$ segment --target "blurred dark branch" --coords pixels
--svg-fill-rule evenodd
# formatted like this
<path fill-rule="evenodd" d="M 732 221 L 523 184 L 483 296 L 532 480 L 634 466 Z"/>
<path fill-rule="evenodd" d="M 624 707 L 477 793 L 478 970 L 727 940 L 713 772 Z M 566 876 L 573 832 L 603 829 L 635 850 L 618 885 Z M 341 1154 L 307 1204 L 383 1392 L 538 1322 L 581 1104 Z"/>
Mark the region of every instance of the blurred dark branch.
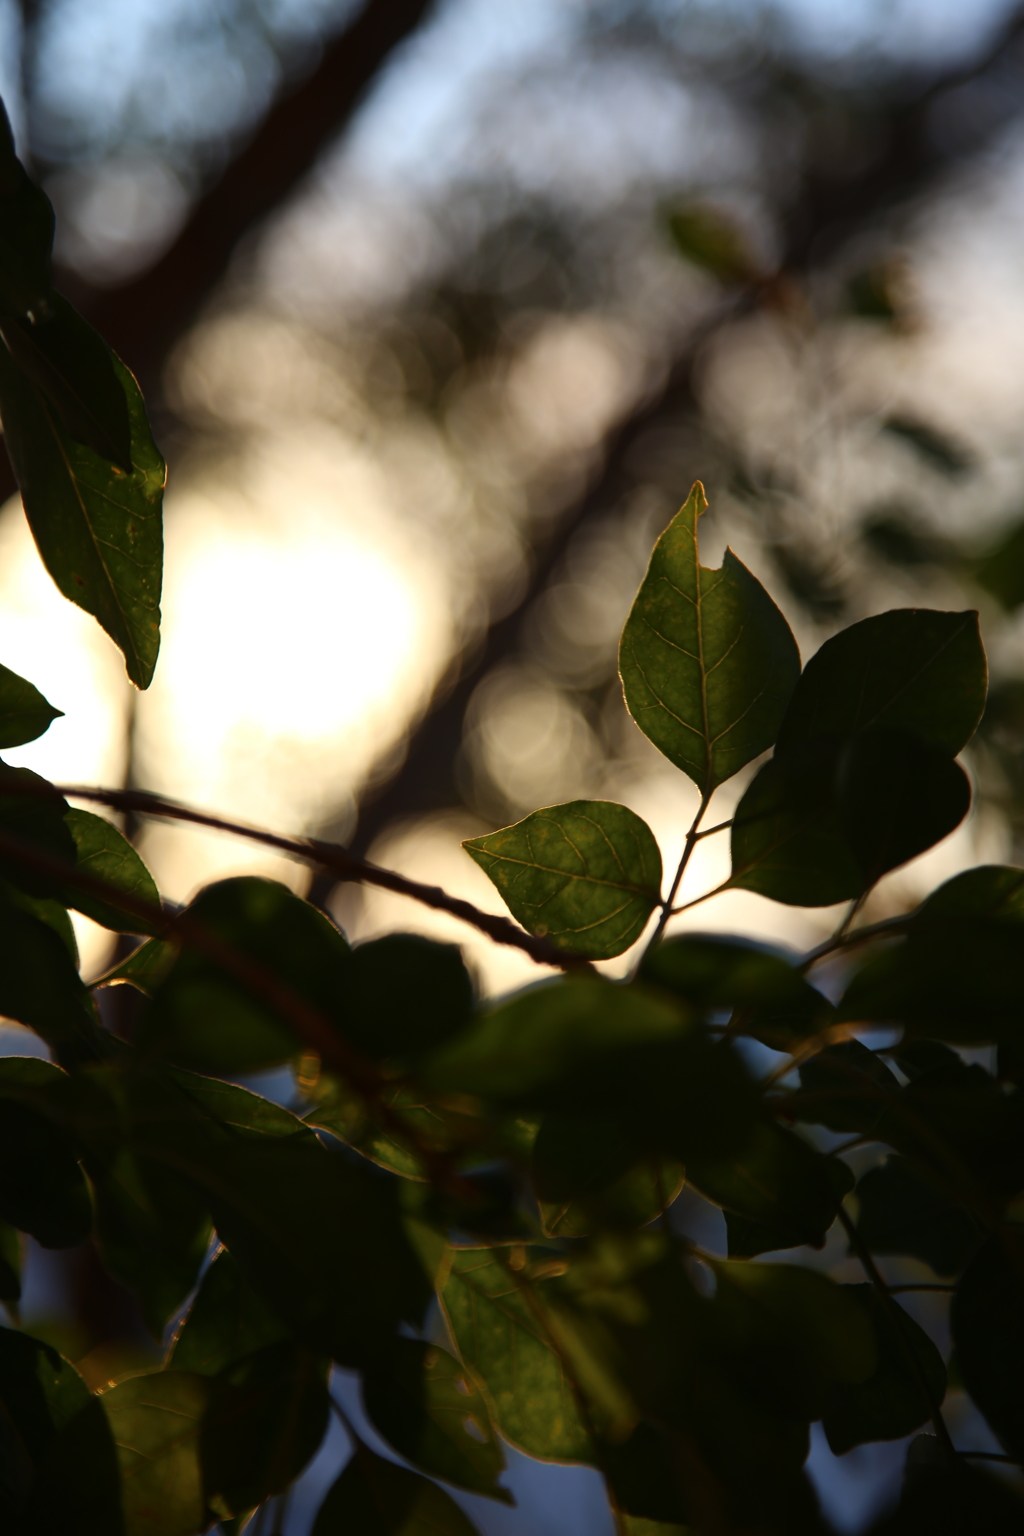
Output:
<path fill-rule="evenodd" d="M 431 8 L 432 0 L 368 0 L 349 26 L 327 46 L 315 71 L 271 108 L 258 129 L 215 184 L 201 197 L 174 243 L 153 266 L 123 286 L 111 291 L 79 290 L 75 297 L 102 334 L 151 390 L 166 353 L 196 315 L 224 273 L 240 240 L 254 225 L 270 214 L 307 174 L 326 145 L 343 130 L 392 52 L 416 30 Z"/>
<path fill-rule="evenodd" d="M 848 102 L 849 109 L 869 113 L 879 150 L 855 177 L 806 164 L 786 212 L 787 240 L 777 276 L 741 289 L 688 342 L 655 398 L 649 398 L 608 438 L 602 471 L 578 503 L 566 511 L 535 550 L 531 577 L 517 607 L 491 626 L 481 646 L 454 668 L 411 736 L 403 763 L 391 779 L 364 797 L 350 847 L 363 854 L 389 822 L 435 810 L 459 801 L 454 769 L 470 700 L 482 677 L 517 651 L 525 615 L 556 573 L 578 529 L 589 520 L 614 508 L 639 481 L 633 462 L 643 438 L 660 427 L 678 431 L 700 416 L 695 377 L 703 349 L 713 333 L 758 304 L 786 304 L 787 285 L 829 256 L 835 247 L 876 224 L 892 209 L 933 186 L 955 157 L 931 132 L 931 113 L 946 93 L 986 77 L 1010 61 L 1024 33 L 1024 11 L 1015 11 L 984 56 L 966 68 L 958 67 L 937 78 L 906 81 L 886 95 Z M 811 85 L 791 74 L 772 83 L 769 94 L 805 95 Z M 1005 122 L 992 120 L 987 134 L 975 135 L 970 151 L 976 154 Z M 328 880 L 315 881 L 310 899 L 323 903 L 329 892 Z M 680 499 L 688 486 L 679 484 Z"/>

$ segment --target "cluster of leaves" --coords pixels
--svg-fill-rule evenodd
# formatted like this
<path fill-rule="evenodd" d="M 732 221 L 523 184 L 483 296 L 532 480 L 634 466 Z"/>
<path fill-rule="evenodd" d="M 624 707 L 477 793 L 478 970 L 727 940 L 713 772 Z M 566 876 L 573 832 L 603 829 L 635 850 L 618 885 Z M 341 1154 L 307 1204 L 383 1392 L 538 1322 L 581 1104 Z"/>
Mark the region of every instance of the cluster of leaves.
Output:
<path fill-rule="evenodd" d="M 0 1330 L 0 1513 L 14 1536 L 194 1536 L 214 1525 L 240 1533 L 253 1510 L 289 1488 L 318 1450 L 329 1418 L 331 1363 L 360 1372 L 367 1416 L 401 1462 L 360 1442 L 317 1513 L 314 1536 L 467 1536 L 473 1526 L 443 1485 L 504 1501 L 502 1440 L 534 1456 L 599 1468 L 622 1536 L 826 1531 L 804 1463 L 817 1420 L 834 1452 L 931 1428 L 912 1445 L 903 1500 L 878 1531 L 1019 1529 L 1020 1499 L 954 1447 L 941 1411 L 950 1367 L 882 1278 L 874 1255 L 910 1257 L 950 1286 L 957 1375 L 1013 1461 L 1024 1458 L 1024 1122 L 1018 1016 L 1024 985 L 1024 871 L 990 866 L 955 877 L 903 919 L 857 928 L 858 906 L 880 877 L 947 836 L 969 809 L 970 783 L 956 760 L 984 710 L 987 673 L 975 615 L 908 610 L 861 621 L 826 643 L 804 670 L 786 621 L 756 578 L 728 551 L 719 571 L 699 565 L 699 485 L 660 540 L 621 639 L 625 700 L 642 731 L 699 787 L 700 807 L 668 891 L 652 831 L 624 806 L 576 800 L 466 844 L 521 924 L 564 959 L 563 975 L 482 1006 L 457 948 L 398 933 L 353 948 L 322 913 L 275 882 L 245 877 L 207 886 L 183 912 L 166 910 L 140 857 L 109 822 L 74 807 L 36 775 L 0 764 L 0 1013 L 38 1032 L 52 1057 L 0 1057 L 0 1298 L 16 1321 L 22 1233 L 53 1249 L 91 1241 L 109 1272 L 136 1294 L 164 1363 L 94 1391 L 51 1346 L 13 1327 Z M 13 460 L 44 557 L 123 646 L 133 677 L 146 682 L 156 653 L 152 529 L 161 478 L 132 381 L 48 287 L 49 215 L 8 150 L 0 273 L 4 312 L 0 400 Z M 714 790 L 769 749 L 730 822 L 733 887 L 796 905 L 854 904 L 832 943 L 800 961 L 735 938 L 663 935 Z M 90 991 L 79 977 L 69 907 L 143 942 Z M 0 670 L 0 746 L 34 740 L 58 713 L 26 680 Z M 683 1182 L 725 1213 L 728 1257 L 703 1252 L 673 1217 Z M 807 1261 L 838 1221 L 863 1267 L 864 1282 L 842 1285 Z M 128 984 L 142 1000 L 130 1041 L 102 1025 L 95 993 Z M 247 1074 L 292 1065 L 292 1110 L 236 1085 Z M 658 912 L 654 934 L 630 980 L 610 980 L 592 964 L 625 953 Z M 844 961 L 839 1000 L 807 979 L 819 960 Z M 886 1023 L 895 1044 L 872 1051 L 855 1034 L 862 1024 Z M 131 455 L 119 431 L 109 369 L 127 401 Z M 751 1064 L 762 1047 L 781 1054 L 767 1077 Z M 995 1047 L 991 1071 L 960 1048 Z M 78 562 L 86 530 L 98 566 Z M 866 1170 L 852 1148 L 878 1150 Z"/>

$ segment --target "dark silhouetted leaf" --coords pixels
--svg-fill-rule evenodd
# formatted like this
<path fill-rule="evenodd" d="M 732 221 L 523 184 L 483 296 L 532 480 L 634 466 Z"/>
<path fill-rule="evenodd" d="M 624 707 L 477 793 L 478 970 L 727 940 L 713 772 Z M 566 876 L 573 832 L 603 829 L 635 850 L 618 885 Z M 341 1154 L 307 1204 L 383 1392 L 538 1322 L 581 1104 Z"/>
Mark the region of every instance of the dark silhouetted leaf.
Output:
<path fill-rule="evenodd" d="M 233 1514 L 242 1513 L 289 1486 L 315 1454 L 326 1430 L 329 1414 L 325 1364 L 295 1343 L 272 1344 L 230 1365 L 212 1380 L 200 1435 L 200 1458 L 206 1499 L 216 1508 L 227 1508 Z"/>
<path fill-rule="evenodd" d="M 249 986 L 203 949 L 185 947 L 158 988 L 139 1025 L 138 1041 L 144 1048 L 197 1071 L 236 1075 L 276 1065 L 295 1055 L 301 1046 L 257 979 Z M 237 956 L 248 957 L 341 1025 L 347 1013 L 347 991 L 352 969 L 348 944 L 327 917 L 277 882 L 244 875 L 208 886 L 187 909 L 189 918 Z"/>
<path fill-rule="evenodd" d="M 740 802 L 733 821 L 731 886 L 754 891 L 787 904 L 807 906 L 827 905 L 860 895 L 889 870 L 917 856 L 956 829 L 970 805 L 970 787 L 964 771 L 944 753 L 908 735 L 892 731 L 872 731 L 845 740 L 811 739 L 775 756 L 758 773 Z"/>
<path fill-rule="evenodd" d="M 512 1496 L 497 1482 L 506 1462 L 478 1385 L 456 1358 L 437 1346 L 399 1337 L 388 1352 L 374 1361 L 362 1377 L 365 1408 L 375 1426 L 399 1454 L 426 1473 L 471 1491 L 512 1504 Z"/>
<path fill-rule="evenodd" d="M 346 987 L 346 1036 L 357 1049 L 374 1058 L 416 1056 L 443 1043 L 446 1039 L 461 1032 L 472 1016 L 474 999 L 472 982 L 457 946 L 438 943 L 418 935 L 393 933 L 359 946 L 352 955 Z"/>
<path fill-rule="evenodd" d="M 699 565 L 697 523 L 706 506 L 703 488 L 698 481 L 684 506 L 657 543 L 650 564 L 621 636 L 619 663 L 627 707 L 640 728 L 671 761 L 690 776 L 705 796 L 772 744 L 799 673 L 799 654 L 788 623 L 755 577 L 727 549 L 721 569 L 710 570 Z"/>
<path fill-rule="evenodd" d="M 282 1343 L 291 1338 L 291 1331 L 243 1279 L 231 1254 L 222 1248 L 204 1274 L 196 1296 L 175 1338 L 168 1362 L 174 1369 L 215 1376 L 240 1360 L 270 1345 Z"/>
<path fill-rule="evenodd" d="M 483 1382 L 497 1426 L 505 1438 L 531 1456 L 562 1461 L 594 1462 L 595 1451 L 572 1386 L 544 1325 L 544 1302 L 534 1287 L 527 1292 L 525 1275 L 519 1284 L 515 1268 L 500 1261 L 498 1249 L 454 1249 L 451 1256 L 451 1269 L 440 1299 L 462 1359 Z"/>
<path fill-rule="evenodd" d="M 162 498 L 167 470 L 152 438 L 138 385 L 117 358 L 112 361 L 125 399 L 131 430 L 131 473 L 125 471 L 70 435 L 46 397 L 20 370 L 5 348 L 0 347 L 0 407 L 6 444 L 22 494 L 28 519 L 43 562 L 62 594 L 97 619 L 123 653 L 129 677 L 140 689 L 150 685 L 159 649 L 159 605 L 162 569 Z"/>
<path fill-rule="evenodd" d="M 21 910 L 0 888 L 0 1014 L 33 1028 L 50 1047 L 57 1060 L 67 1065 L 93 1059 L 100 1053 L 101 1037 L 92 1013 L 91 1000 L 70 957 L 65 943 L 49 924 Z"/>
<path fill-rule="evenodd" d="M 92 1206 L 85 1180 L 73 1150 L 63 1132 L 24 1104 L 0 1100 L 0 1217 L 49 1248 L 69 1248 L 85 1240 L 92 1227 Z"/>
<path fill-rule="evenodd" d="M 685 1519 L 680 1483 L 671 1440 L 648 1421 L 641 1421 L 626 1441 L 607 1443 L 603 1449 L 605 1469 L 620 1515 L 630 1536 L 688 1536 L 679 1523 Z"/>
<path fill-rule="evenodd" d="M 794 691 L 778 734 L 779 751 L 818 737 L 843 737 L 870 730 L 906 731 L 953 757 L 968 743 L 982 717 L 987 689 L 987 667 L 975 611 L 955 613 L 911 609 L 890 611 L 855 623 L 825 642 L 808 663 Z"/>
<path fill-rule="evenodd" d="M 915 1174 L 903 1158 L 891 1155 L 883 1166 L 869 1170 L 857 1185 L 859 1208 L 858 1227 L 865 1242 L 874 1253 L 908 1255 L 926 1262 L 938 1275 L 952 1275 L 959 1272 L 981 1240 L 981 1230 L 968 1214 Z"/>
<path fill-rule="evenodd" d="M 685 1172 L 681 1164 L 652 1157 L 638 1160 L 636 1143 L 615 1113 L 580 1112 L 548 1113 L 542 1121 L 532 1149 L 532 1176 L 545 1230 L 552 1236 L 582 1237 L 606 1228 L 625 1229 L 641 1226 L 655 1219 L 679 1195 Z"/>
<path fill-rule="evenodd" d="M 1009 1454 L 1018 1460 L 1024 1459 L 1024 1395 L 1020 1386 L 1024 1377 L 1024 1241 L 1018 1229 L 1006 1229 L 986 1240 L 961 1277 L 951 1308 L 951 1322 L 958 1366 L 963 1384 Z"/>
<path fill-rule="evenodd" d="M 625 807 L 604 801 L 576 801 L 534 812 L 517 825 L 463 843 L 465 849 L 491 879 L 515 916 L 531 934 L 550 937 L 562 950 L 594 959 L 615 957 L 639 937 L 660 897 L 662 869 L 660 851 L 647 824 Z"/>
<path fill-rule="evenodd" d="M 131 426 L 124 391 L 117 372 L 114 355 L 99 335 L 61 294 L 52 294 L 43 312 L 28 318 L 8 319 L 0 325 L 0 335 L 21 371 L 43 393 L 67 434 L 128 475 L 132 473 Z"/>
<path fill-rule="evenodd" d="M 920 1382 L 922 1376 L 934 1401 L 941 1404 L 946 1390 L 946 1369 L 933 1341 L 901 1307 L 898 1320 L 892 1316 L 871 1285 L 842 1286 L 842 1290 L 859 1305 L 873 1329 L 877 1343 L 877 1364 L 873 1372 L 860 1382 L 837 1384 L 831 1388 L 822 1418 L 829 1445 L 836 1456 L 868 1441 L 900 1439 L 928 1420 L 930 1412 L 929 1400 Z"/>
<path fill-rule="evenodd" d="M 211 1523 L 200 1470 L 199 1441 L 201 1423 L 211 1398 L 212 1386 L 209 1377 L 168 1370 L 129 1378 L 101 1394 L 99 1400 L 107 1416 L 118 1450 L 127 1536 L 195 1536 Z"/>
<path fill-rule="evenodd" d="M 471 1522 L 441 1488 L 418 1474 L 376 1455 L 358 1441 L 351 1459 L 326 1496 L 314 1523 L 312 1536 L 347 1536 L 358 1531 L 359 1536 L 477 1536 Z"/>
<path fill-rule="evenodd" d="M 25 1334 L 0 1327 L 0 1415 L 16 1438 L 0 1452 L 4 1475 L 0 1483 L 0 1514 L 6 1515 L 5 1527 L 39 1536 L 61 1536 L 70 1531 L 77 1536 L 122 1536 L 121 1504 L 115 1448 L 102 1409 L 72 1365 L 49 1346 Z"/>
<path fill-rule="evenodd" d="M 687 1161 L 687 1177 L 710 1201 L 771 1231 L 772 1249 L 807 1244 L 821 1248 L 842 1200 L 853 1186 L 853 1175 L 843 1162 L 823 1156 L 794 1134 L 768 1121 L 757 1121 L 739 1150 L 728 1157 L 703 1157 L 695 1153 Z"/>
<path fill-rule="evenodd" d="M 908 1452 L 905 1486 L 898 1508 L 871 1526 L 869 1536 L 948 1536 L 960 1536 L 961 1532 L 978 1532 L 980 1536 L 1016 1536 L 1024 1521 L 1024 1501 L 996 1478 L 961 1460 L 952 1463 L 943 1455 L 940 1465 L 912 1467 L 911 1457 L 918 1443 L 934 1438 L 921 1434 L 912 1444 Z"/>
<path fill-rule="evenodd" d="M 855 1039 L 824 1048 L 800 1066 L 801 1095 L 793 1108 L 797 1118 L 813 1124 L 823 1125 L 835 1131 L 868 1135 L 879 1128 L 889 1107 L 889 1098 L 900 1091 L 900 1083 L 883 1060 Z"/>
<path fill-rule="evenodd" d="M 13 136 L 5 109 L 0 102 L 0 260 L 0 314 L 14 316 L 45 312 L 53 296 L 50 267 L 55 222 L 53 208 L 44 192 L 31 181 L 16 155 Z"/>
<path fill-rule="evenodd" d="M 825 1028 L 834 1010 L 828 1000 L 805 980 L 799 971 L 779 956 L 735 939 L 720 936 L 686 934 L 666 939 L 644 957 L 640 970 L 640 978 L 675 992 L 694 1008 L 710 1013 L 732 1010 L 732 1030 L 750 1035 L 780 1049 Z"/>
<path fill-rule="evenodd" d="M 6 667 L 0 666 L 0 750 L 6 750 L 34 740 L 45 732 L 54 719 L 63 717 L 64 712 L 53 707 L 33 685 Z"/>
<path fill-rule="evenodd" d="M 875 1335 L 868 1319 L 848 1289 L 807 1268 L 786 1264 L 765 1264 L 715 1260 L 712 1265 L 717 1283 L 714 1308 L 715 1326 L 742 1385 L 763 1408 L 797 1418 L 817 1418 L 834 1387 L 849 1388 L 866 1381 L 879 1363 Z"/>
<path fill-rule="evenodd" d="M 6 1222 L 0 1222 L 0 1301 L 17 1303 L 21 1295 L 21 1243 L 17 1229 Z"/>
<path fill-rule="evenodd" d="M 60 895 L 60 879 L 47 870 L 40 870 L 33 862 L 32 855 L 74 866 L 76 843 L 64 819 L 69 808 L 66 802 L 46 780 L 26 769 L 17 769 L 0 762 L 0 834 L 24 846 L 24 855 L 12 849 L 0 855 L 0 874 L 30 894 L 42 897 Z"/>
<path fill-rule="evenodd" d="M 135 849 L 108 820 L 77 808 L 69 808 L 64 818 L 74 840 L 76 851 L 76 869 L 83 874 L 103 881 L 136 901 L 148 904 L 159 914 L 161 900 L 153 878 Z M 69 886 L 64 894 L 68 904 L 107 928 L 129 933 L 152 932 L 159 919 L 158 914 L 149 923 L 136 913 L 127 913 L 93 895 Z"/>

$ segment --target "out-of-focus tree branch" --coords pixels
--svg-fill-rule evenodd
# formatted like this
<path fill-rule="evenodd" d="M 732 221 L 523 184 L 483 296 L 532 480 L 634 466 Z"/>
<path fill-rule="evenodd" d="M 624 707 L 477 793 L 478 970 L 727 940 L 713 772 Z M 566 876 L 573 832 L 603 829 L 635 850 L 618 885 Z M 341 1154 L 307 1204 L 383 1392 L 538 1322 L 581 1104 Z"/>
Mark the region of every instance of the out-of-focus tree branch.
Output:
<path fill-rule="evenodd" d="M 581 499 L 564 513 L 546 541 L 535 550 L 531 577 L 516 608 L 490 627 L 482 644 L 463 661 L 455 682 L 443 685 L 411 736 L 404 761 L 391 779 L 363 800 L 351 846 L 362 854 L 390 821 L 442 808 L 459 800 L 454 768 L 471 696 L 486 673 L 516 652 L 527 612 L 552 579 L 582 523 L 616 506 L 636 481 L 629 464 L 637 443 L 652 429 L 669 425 L 679 430 L 700 414 L 695 375 L 708 334 L 761 302 L 774 302 L 785 290 L 786 278 L 803 276 L 852 238 L 875 225 L 896 208 L 935 184 L 956 157 L 955 147 L 941 144 L 934 131 L 934 113 L 949 92 L 978 83 L 1009 62 L 1024 71 L 1024 62 L 1015 58 L 1024 34 L 1024 10 L 1015 11 L 983 57 L 935 77 L 906 80 L 870 99 L 844 101 L 837 91 L 837 106 L 868 117 L 876 148 L 859 173 L 853 176 L 810 161 L 805 165 L 785 211 L 786 240 L 776 279 L 752 284 L 691 339 L 655 399 L 646 399 L 632 417 L 617 427 L 607 442 L 603 470 Z M 766 90 L 775 96 L 805 97 L 812 85 L 788 72 L 766 80 Z M 976 154 L 1006 122 L 996 115 L 978 128 L 967 150 Z M 313 899 L 324 901 L 328 889 L 318 882 Z"/>

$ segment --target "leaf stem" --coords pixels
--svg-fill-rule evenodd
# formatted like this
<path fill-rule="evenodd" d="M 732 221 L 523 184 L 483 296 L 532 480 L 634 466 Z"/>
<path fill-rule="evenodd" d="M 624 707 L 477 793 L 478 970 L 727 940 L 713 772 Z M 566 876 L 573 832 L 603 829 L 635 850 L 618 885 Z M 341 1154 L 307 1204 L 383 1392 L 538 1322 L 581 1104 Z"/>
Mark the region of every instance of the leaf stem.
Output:
<path fill-rule="evenodd" d="M 685 836 L 683 852 L 670 889 L 662 904 L 662 911 L 655 929 L 641 957 L 640 963 L 659 941 L 669 919 L 673 914 L 673 905 L 695 846 L 701 835 L 698 829 L 710 801 L 711 792 L 704 792 L 692 823 Z"/>
<path fill-rule="evenodd" d="M 906 931 L 911 920 L 910 915 L 883 920 L 849 932 L 840 931 L 806 954 L 798 967 L 802 971 L 808 971 L 823 958 L 839 950 L 850 948 L 868 942 L 877 937 L 896 936 Z"/>
<path fill-rule="evenodd" d="M 915 1351 L 906 1327 L 906 1315 L 894 1298 L 892 1291 L 878 1269 L 873 1256 L 845 1208 L 841 1205 L 837 1214 L 848 1236 L 850 1243 L 876 1292 L 894 1324 L 906 1358 L 927 1405 L 930 1418 L 947 1461 L 956 1463 L 957 1453 L 941 1411 L 941 1405 L 934 1394 Z"/>

